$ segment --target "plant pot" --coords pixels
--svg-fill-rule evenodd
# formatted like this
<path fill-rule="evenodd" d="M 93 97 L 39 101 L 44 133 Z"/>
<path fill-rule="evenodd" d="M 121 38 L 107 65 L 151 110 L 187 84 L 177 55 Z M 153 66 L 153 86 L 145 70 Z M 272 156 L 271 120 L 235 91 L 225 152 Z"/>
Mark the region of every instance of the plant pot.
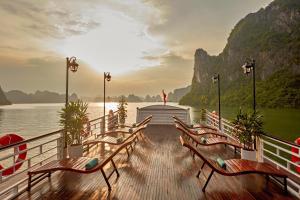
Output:
<path fill-rule="evenodd" d="M 75 158 L 82 157 L 83 155 L 83 145 L 81 144 L 77 144 L 79 145 L 69 145 L 68 148 L 68 153 L 70 158 Z"/>
<path fill-rule="evenodd" d="M 256 152 L 255 150 L 251 150 L 241 149 L 241 159 L 256 161 Z"/>

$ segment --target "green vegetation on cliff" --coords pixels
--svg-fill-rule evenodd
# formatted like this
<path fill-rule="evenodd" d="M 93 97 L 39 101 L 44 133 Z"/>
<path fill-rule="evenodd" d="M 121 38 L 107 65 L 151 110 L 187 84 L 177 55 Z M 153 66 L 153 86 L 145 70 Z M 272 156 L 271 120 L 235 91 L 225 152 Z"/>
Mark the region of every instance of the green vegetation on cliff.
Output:
<path fill-rule="evenodd" d="M 205 105 L 214 105 L 217 101 L 217 86 L 212 84 L 211 77 L 216 73 L 220 73 L 221 81 L 222 105 L 232 106 L 252 105 L 252 73 L 248 77 L 244 75 L 241 67 L 247 58 L 254 58 L 256 61 L 257 97 L 257 104 L 261 107 L 283 107 L 300 108 L 300 4 L 300 0 L 275 0 L 269 6 L 254 13 L 249 14 L 236 25 L 229 36 L 227 44 L 221 54 L 217 56 L 210 56 L 202 49 L 198 49 L 195 54 L 195 59 L 194 74 L 191 91 L 181 99 L 180 104 L 196 106 Z"/>
<path fill-rule="evenodd" d="M 257 81 L 256 86 L 256 99 L 258 107 L 277 108 L 300 108 L 300 74 L 295 75 L 290 72 L 282 70 L 275 73 L 266 80 Z M 222 105 L 229 106 L 252 106 L 253 97 L 252 94 L 252 84 L 249 83 L 248 85 L 233 85 L 226 90 L 224 92 L 221 96 Z M 180 100 L 180 104 L 184 105 L 199 106 L 201 105 L 206 106 L 213 106 L 217 104 L 217 89 L 212 86 L 210 90 L 212 91 L 206 95 L 200 95 L 196 93 L 190 93 L 185 96 Z"/>

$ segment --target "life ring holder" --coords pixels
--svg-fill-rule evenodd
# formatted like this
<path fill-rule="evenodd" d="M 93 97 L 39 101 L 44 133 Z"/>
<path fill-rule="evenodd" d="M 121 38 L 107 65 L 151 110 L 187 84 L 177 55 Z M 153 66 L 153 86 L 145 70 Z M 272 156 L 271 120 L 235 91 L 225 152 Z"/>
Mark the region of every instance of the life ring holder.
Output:
<path fill-rule="evenodd" d="M 22 166 L 23 162 L 26 158 L 27 154 L 27 151 L 25 151 L 27 148 L 27 144 L 22 144 L 18 146 L 17 145 L 14 149 L 15 154 L 16 152 L 16 156 L 18 156 L 16 160 L 14 160 L 14 166 L 12 166 L 2 171 L 2 176 L 8 176 L 12 174 L 16 171 Z M 4 147 L 10 145 L 20 142 L 24 141 L 24 138 L 14 133 L 10 133 L 12 134 L 7 134 L 1 137 L 0 140 L 0 147 Z M 3 167 L 0 163 L 0 170 L 4 169 L 6 167 Z M 17 153 L 17 152 L 23 152 L 18 154 Z"/>

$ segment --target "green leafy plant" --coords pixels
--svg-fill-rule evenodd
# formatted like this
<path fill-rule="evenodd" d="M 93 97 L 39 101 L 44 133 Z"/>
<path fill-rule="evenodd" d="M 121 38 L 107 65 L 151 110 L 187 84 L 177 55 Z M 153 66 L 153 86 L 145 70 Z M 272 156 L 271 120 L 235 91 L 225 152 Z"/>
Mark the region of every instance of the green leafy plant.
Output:
<path fill-rule="evenodd" d="M 124 126 L 125 122 L 127 115 L 127 105 L 128 105 L 126 101 L 125 96 L 121 96 L 121 97 L 119 101 L 118 109 L 119 117 L 119 122 L 122 126 L 123 124 Z"/>
<path fill-rule="evenodd" d="M 75 102 L 69 102 L 66 107 L 62 108 L 63 109 L 59 112 L 60 114 L 60 124 L 65 130 L 65 135 L 66 143 L 70 145 L 75 145 L 82 144 L 82 140 L 81 133 L 82 133 L 84 129 L 84 125 L 86 122 L 87 117 L 88 119 L 87 107 L 88 109 L 88 104 L 83 102 L 79 100 Z"/>
<path fill-rule="evenodd" d="M 240 142 L 244 145 L 244 149 L 252 149 L 255 137 L 259 137 L 264 131 L 263 130 L 263 126 L 262 115 L 260 115 L 257 111 L 251 114 L 244 112 L 240 109 L 238 114 L 237 114 L 236 118 L 233 122 L 235 135 L 238 137 Z"/>

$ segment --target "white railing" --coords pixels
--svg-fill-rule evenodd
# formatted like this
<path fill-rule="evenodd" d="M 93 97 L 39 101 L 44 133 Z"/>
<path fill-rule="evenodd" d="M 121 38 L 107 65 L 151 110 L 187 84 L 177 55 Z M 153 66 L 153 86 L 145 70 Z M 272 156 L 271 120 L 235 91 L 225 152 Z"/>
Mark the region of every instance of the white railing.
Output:
<path fill-rule="evenodd" d="M 55 132 L 54 132 L 34 138 L 20 142 L 16 144 L 7 146 L 0 149 L 0 162 L 4 167 L 0 172 L 0 199 L 10 199 L 14 197 L 20 193 L 26 191 L 27 181 L 27 173 L 28 169 L 33 168 L 48 162 L 54 159 L 60 159 L 62 155 L 63 138 L 62 131 L 60 130 Z M 25 160 L 15 163 L 16 158 L 23 153 L 27 153 L 27 157 Z M 20 152 L 18 152 L 18 147 L 25 144 L 27 145 L 27 149 Z M 7 170 L 11 168 L 13 168 L 13 173 L 10 175 L 1 175 Z M 15 166 L 22 163 L 22 167 L 15 172 Z"/>
<path fill-rule="evenodd" d="M 237 136 L 233 133 L 235 133 L 234 130 L 235 130 L 234 127 L 231 122 L 223 118 L 221 118 L 221 129 L 222 133 L 223 133 L 228 137 L 236 141 L 238 141 L 238 140 Z M 206 122 L 209 125 L 214 127 L 219 128 L 219 117 L 216 115 L 212 113 L 207 110 L 205 110 Z"/>
<path fill-rule="evenodd" d="M 296 157 L 300 158 L 300 146 L 289 142 L 283 141 L 274 137 L 266 135 L 262 135 L 260 138 L 260 144 L 261 148 L 260 148 L 262 159 L 264 162 L 268 162 L 274 165 L 279 169 L 282 169 L 292 176 L 288 180 L 288 188 L 290 192 L 299 198 L 300 198 L 300 175 L 298 171 L 297 173 L 296 167 L 300 168 L 300 163 L 295 163 L 291 161 L 291 157 Z M 299 153 L 295 153 L 291 151 L 292 148 L 297 149 Z"/>
<path fill-rule="evenodd" d="M 42 165 L 51 161 L 63 158 L 65 153 L 65 145 L 64 130 L 59 130 L 54 132 L 43 135 L 4 147 L 0 147 L 0 164 L 6 166 L 0 170 L 0 199 L 11 199 L 23 192 L 26 191 L 28 178 L 27 173 L 28 170 Z M 116 115 L 112 118 L 107 115 L 90 121 L 88 126 L 87 124 L 85 128 L 86 133 L 84 137 L 82 138 L 83 142 L 90 139 L 94 139 L 98 137 L 101 133 L 104 133 L 104 121 L 105 123 L 105 129 L 107 130 L 110 124 L 119 122 L 118 121 L 117 111 L 113 113 Z M 19 162 L 15 163 L 16 158 L 22 153 L 27 153 L 26 159 Z M 10 175 L 3 175 L 3 171 L 13 168 L 13 173 Z M 25 144 L 27 145 L 27 149 L 22 151 L 18 151 L 18 147 Z M 22 167 L 15 171 L 15 166 L 22 163 Z M 84 152 L 86 152 L 88 148 L 84 148 Z"/>
<path fill-rule="evenodd" d="M 282 140 L 268 135 L 263 134 L 258 140 L 257 144 L 257 150 L 258 160 L 261 162 L 267 162 L 275 166 L 279 169 L 283 170 L 289 175 L 288 182 L 288 191 L 300 199 L 300 175 L 295 168 L 300 167 L 300 163 L 295 163 L 291 161 L 291 157 L 294 156 L 300 158 L 300 146 L 287 141 Z M 229 137 L 233 139 L 238 140 L 234 133 L 234 126 L 231 122 L 227 120 L 222 118 L 222 132 Z M 219 127 L 219 117 L 205 109 L 206 123 L 209 125 L 213 126 L 217 128 Z M 291 151 L 292 148 L 298 150 L 298 154 Z"/>

